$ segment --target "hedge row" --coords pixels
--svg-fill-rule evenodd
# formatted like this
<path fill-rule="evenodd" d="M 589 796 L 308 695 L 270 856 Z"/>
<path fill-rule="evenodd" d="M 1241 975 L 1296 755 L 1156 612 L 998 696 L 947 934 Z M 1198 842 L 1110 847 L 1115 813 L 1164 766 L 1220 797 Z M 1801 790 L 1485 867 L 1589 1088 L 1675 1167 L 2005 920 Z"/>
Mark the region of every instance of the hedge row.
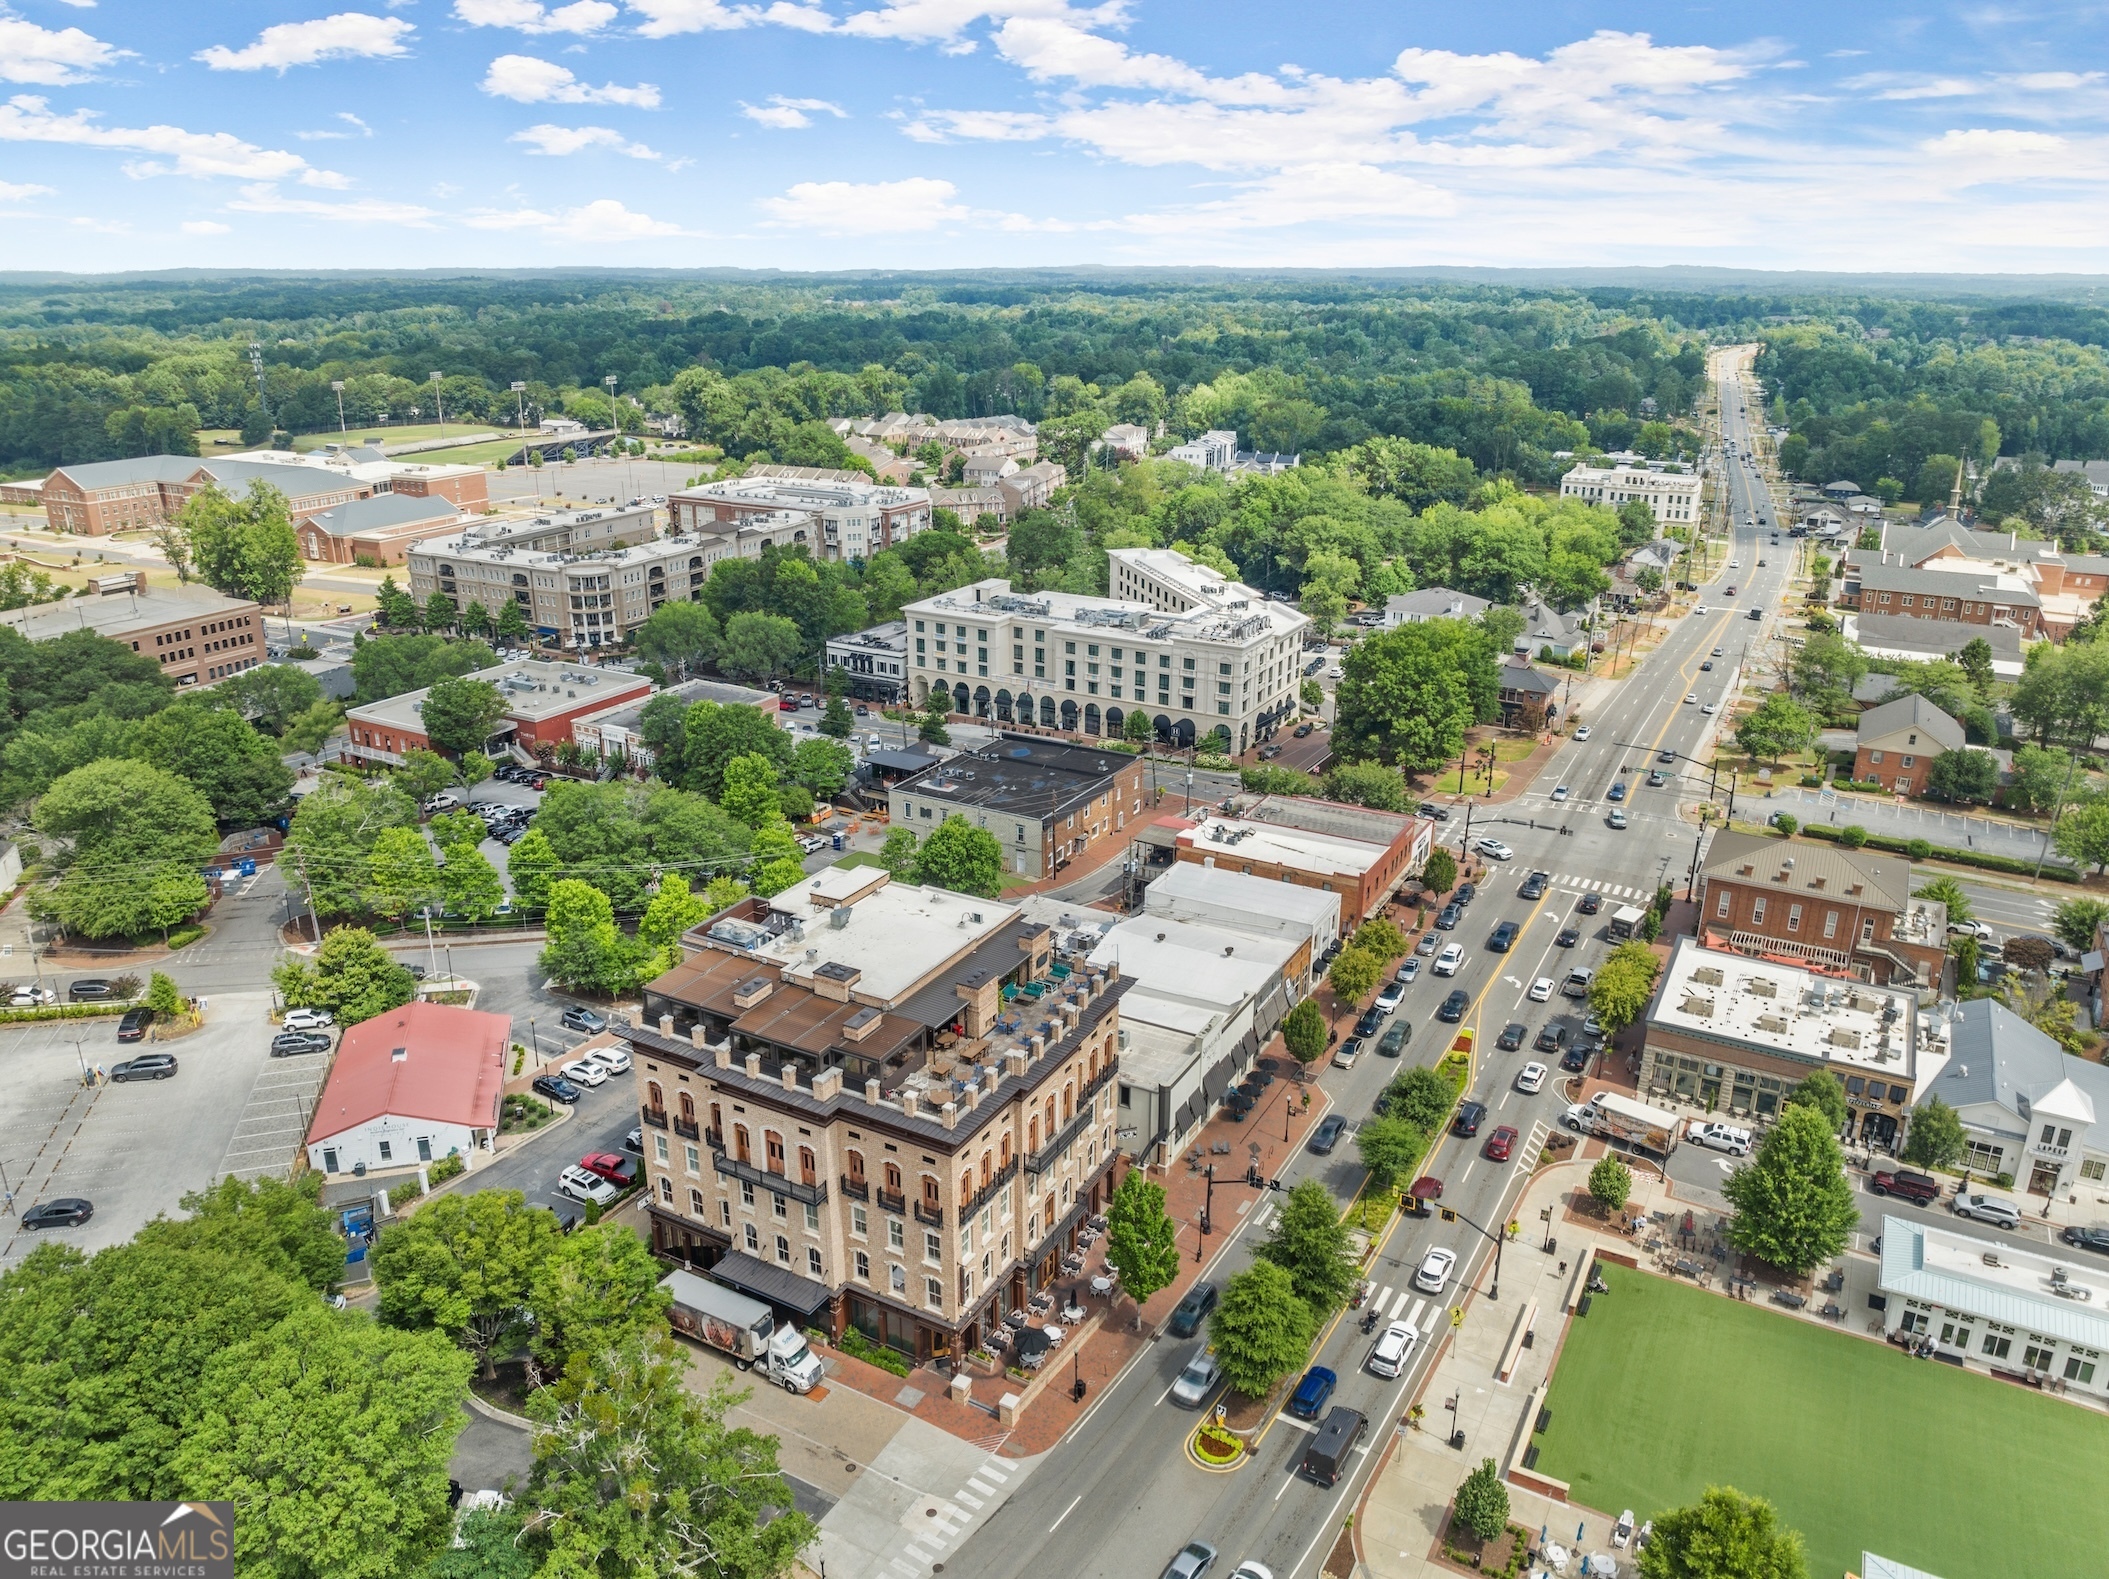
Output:
<path fill-rule="evenodd" d="M 1905 839 L 1862 831 L 1865 847 L 1907 856 L 1915 860 L 1935 860 L 2005 873 L 2027 876 L 2036 875 L 2036 863 L 2031 860 L 2008 857 L 1973 850 L 1931 845 L 1928 841 Z M 2044 878 L 2076 883 L 2082 880 L 2082 874 L 2070 867 L 2061 865 L 2055 857 L 2045 861 L 2040 874 Z M 1828 824 L 1801 824 L 1798 832 L 1816 839 L 1840 842 L 1845 829 Z"/>
<path fill-rule="evenodd" d="M 32 1008 L 0 1008 L 0 1024 L 47 1020 L 58 1020 L 122 1015 L 137 1004 L 138 1000 L 106 1000 L 93 1003 L 51 1005 Z"/>

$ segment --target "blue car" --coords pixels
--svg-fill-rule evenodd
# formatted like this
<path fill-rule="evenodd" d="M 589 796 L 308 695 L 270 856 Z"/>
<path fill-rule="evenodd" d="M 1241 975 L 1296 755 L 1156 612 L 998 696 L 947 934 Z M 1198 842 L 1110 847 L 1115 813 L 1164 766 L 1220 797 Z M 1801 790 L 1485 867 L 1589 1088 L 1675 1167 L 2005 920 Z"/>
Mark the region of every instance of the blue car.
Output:
<path fill-rule="evenodd" d="M 1292 1417 L 1314 1421 L 1321 1414 L 1337 1383 L 1336 1372 L 1321 1366 L 1314 1366 L 1302 1378 L 1285 1408 Z"/>
<path fill-rule="evenodd" d="M 1618 781 L 1611 785 L 1608 792 L 1607 799 L 1613 802 L 1621 801 L 1626 797 L 1627 787 L 1623 781 Z"/>

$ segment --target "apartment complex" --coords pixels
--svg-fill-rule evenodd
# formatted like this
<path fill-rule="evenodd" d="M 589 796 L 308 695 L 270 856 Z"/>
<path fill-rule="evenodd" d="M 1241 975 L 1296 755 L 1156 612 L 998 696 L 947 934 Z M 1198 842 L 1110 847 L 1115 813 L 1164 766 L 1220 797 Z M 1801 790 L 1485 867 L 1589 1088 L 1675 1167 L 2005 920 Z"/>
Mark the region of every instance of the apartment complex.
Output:
<path fill-rule="evenodd" d="M 249 600 L 226 597 L 201 586 L 151 587 L 139 572 L 128 589 L 99 595 L 85 594 L 53 604 L 34 605 L 0 613 L 0 621 L 32 641 L 50 640 L 85 628 L 156 661 L 179 687 L 208 684 L 259 665 L 267 658 L 262 608 Z"/>
<path fill-rule="evenodd" d="M 911 701 L 922 708 L 936 691 L 949 691 L 954 713 L 1092 735 L 1118 734 L 1132 711 L 1146 712 L 1157 736 L 1186 746 L 1220 730 L 1240 753 L 1294 714 L 1305 616 L 1168 549 L 1112 549 L 1110 598 L 1061 593 L 1015 594 L 1006 579 L 990 579 L 907 605 Z"/>
<path fill-rule="evenodd" d="M 1433 847 L 1433 824 L 1421 818 L 1295 796 L 1267 796 L 1232 814 L 1205 812 L 1195 819 L 1159 819 L 1172 825 L 1174 860 L 1337 895 L 1339 933 L 1345 935 L 1379 912 L 1407 877 L 1419 871 Z"/>
<path fill-rule="evenodd" d="M 1820 843 L 1782 841 L 1773 835 L 1725 831 L 1715 834 L 1699 873 L 1699 933 L 1709 946 L 1804 962 L 1816 969 L 1937 992 L 1945 959 L 1947 914 L 1944 904 L 1911 895 L 1910 863 L 1904 858 Z"/>
<path fill-rule="evenodd" d="M 541 637 L 575 650 L 618 644 L 666 601 L 698 599 L 714 562 L 713 543 L 681 536 L 658 537 L 654 508 L 641 504 L 476 522 L 453 536 L 419 542 L 406 556 L 411 593 L 422 602 L 438 591 L 464 610 L 474 602 L 493 612 L 512 600 Z"/>
<path fill-rule="evenodd" d="M 965 487 L 930 489 L 932 507 L 952 509 L 964 526 L 971 527 L 983 516 L 992 516 L 999 525 L 1007 525 L 1025 511 L 1047 506 L 1053 491 L 1066 483 L 1066 469 L 1058 463 L 1045 460 L 1021 468 L 1013 458 L 992 454 L 969 462 L 963 479 Z"/>
<path fill-rule="evenodd" d="M 769 899 L 749 898 L 684 937 L 685 962 L 644 988 L 642 1023 L 628 1032 L 642 1117 L 653 1249 L 703 1269 L 838 1339 L 847 1326 L 920 1362 L 977 1348 L 1035 1293 L 1074 1273 L 1078 1231 L 1106 1205 L 1112 1179 L 1121 997 L 1129 988 L 1117 969 L 1056 969 L 1051 929 L 989 900 L 893 882 L 881 869 L 832 867 Z"/>
<path fill-rule="evenodd" d="M 1848 1097 L 1848 1137 L 1884 1150 L 1896 1145 L 1924 1079 L 1941 1064 L 1947 1029 L 1937 1017 L 1921 1014 L 1915 992 L 1875 985 L 1770 958 L 1712 949 L 1684 936 L 1671 956 L 1647 1015 L 1640 1078 L 1643 1093 L 1733 1115 L 1765 1119 L 1776 1116 L 1785 1093 L 1818 1068 L 1836 1074 Z"/>
<path fill-rule="evenodd" d="M 1117 838 L 1142 817 L 1145 796 L 1144 763 L 1133 755 L 1098 750 L 1043 737 L 1005 732 L 975 751 L 955 755 L 894 785 L 888 797 L 892 822 L 925 836 L 951 815 L 960 815 L 996 836 L 1012 873 L 1036 879 L 1051 876 L 1104 842 Z"/>
<path fill-rule="evenodd" d="M 1702 480 L 1695 472 L 1671 471 L 1648 467 L 1622 466 L 1600 467 L 1583 464 L 1574 466 L 1561 477 L 1561 497 L 1577 498 L 1614 509 L 1630 501 L 1648 503 L 1658 521 L 1668 523 L 1691 523 L 1702 518 Z"/>
<path fill-rule="evenodd" d="M 739 478 L 705 484 L 670 495 L 667 506 L 672 531 L 717 546 L 713 558 L 758 557 L 763 545 L 806 548 L 814 560 L 861 561 L 930 527 L 932 505 L 929 490 L 878 484 L 857 472 L 760 466 Z"/>
<path fill-rule="evenodd" d="M 485 744 L 486 754 L 500 755 L 516 744 L 532 753 L 574 738 L 578 721 L 626 702 L 642 703 L 653 691 L 652 681 L 642 675 L 531 659 L 511 661 L 464 677 L 495 684 L 505 702 L 505 714 Z M 347 756 L 369 762 L 399 766 L 408 750 L 436 750 L 424 729 L 422 714 L 428 687 L 350 709 L 346 715 L 349 737 Z"/>

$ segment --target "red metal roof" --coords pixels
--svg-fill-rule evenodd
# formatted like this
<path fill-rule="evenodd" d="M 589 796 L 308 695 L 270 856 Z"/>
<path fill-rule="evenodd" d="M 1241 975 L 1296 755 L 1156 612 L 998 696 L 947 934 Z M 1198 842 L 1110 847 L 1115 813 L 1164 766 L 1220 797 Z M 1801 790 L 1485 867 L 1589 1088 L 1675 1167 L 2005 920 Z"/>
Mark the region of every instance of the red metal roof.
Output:
<path fill-rule="evenodd" d="M 307 1142 L 315 1143 L 387 1114 L 495 1129 L 502 1095 L 510 1036 L 510 1016 L 416 1001 L 348 1028 L 316 1107 Z"/>

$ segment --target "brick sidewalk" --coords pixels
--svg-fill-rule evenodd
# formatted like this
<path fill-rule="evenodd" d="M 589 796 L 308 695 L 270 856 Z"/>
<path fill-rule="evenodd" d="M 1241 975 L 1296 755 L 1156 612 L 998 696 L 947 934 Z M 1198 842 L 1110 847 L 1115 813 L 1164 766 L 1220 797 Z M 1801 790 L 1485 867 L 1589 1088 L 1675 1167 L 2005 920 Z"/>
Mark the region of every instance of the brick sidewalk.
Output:
<path fill-rule="evenodd" d="M 1043 1372 L 1046 1379 L 1029 1399 L 1014 1429 L 1006 1433 L 996 1414 L 1003 1395 L 1025 1393 L 1029 1383 L 971 1365 L 971 1405 L 954 1401 L 949 1378 L 926 1366 L 913 1369 L 905 1380 L 830 1348 L 831 1381 L 903 1409 L 934 1426 L 1010 1457 L 1029 1457 L 1053 1448 L 1150 1341 L 1194 1282 L 1206 1273 L 1238 1224 L 1266 1192 L 1243 1182 L 1248 1162 L 1272 1179 L 1332 1104 L 1320 1087 L 1278 1077 L 1243 1123 L 1220 1117 L 1205 1125 L 1188 1146 L 1216 1164 L 1213 1232 L 1204 1238 L 1199 1229 L 1209 1190 L 1206 1172 L 1190 1169 L 1184 1157 L 1147 1175 L 1166 1189 L 1166 1211 L 1175 1224 L 1183 1261 L 1174 1284 L 1152 1296 L 1140 1309 L 1117 1289 L 1109 1299 L 1093 1296 L 1087 1283 L 1104 1263 L 1104 1239 L 1085 1252 L 1085 1272 L 1052 1285 L 1060 1300 L 1073 1286 L 1086 1315 L 1083 1334 L 1052 1351 Z M 1276 1037 L 1263 1052 L 1285 1068 L 1293 1063 Z M 1072 1397 L 1072 1383 L 1079 1375 L 1087 1387 L 1081 1403 Z M 1232 1147 L 1225 1155 L 1209 1152 L 1219 1142 Z M 1310 1092 L 1310 1110 L 1302 1111 L 1300 1096 Z"/>

